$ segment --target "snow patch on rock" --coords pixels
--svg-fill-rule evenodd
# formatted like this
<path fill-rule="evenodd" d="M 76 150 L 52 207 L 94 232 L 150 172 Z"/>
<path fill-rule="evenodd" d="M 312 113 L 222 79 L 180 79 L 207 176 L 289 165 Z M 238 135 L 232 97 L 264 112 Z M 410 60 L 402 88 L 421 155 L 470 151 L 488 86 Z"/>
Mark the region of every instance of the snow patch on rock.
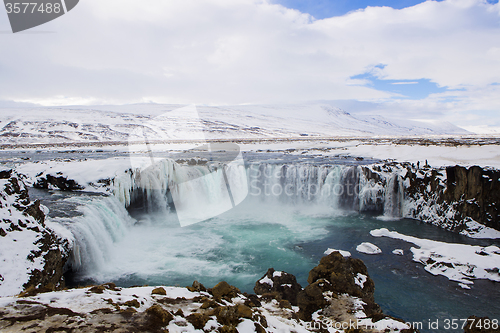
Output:
<path fill-rule="evenodd" d="M 326 255 L 328 255 L 334 252 L 338 252 L 344 257 L 350 257 L 351 255 L 352 254 L 348 251 L 340 250 L 329 248 L 323 253 Z"/>

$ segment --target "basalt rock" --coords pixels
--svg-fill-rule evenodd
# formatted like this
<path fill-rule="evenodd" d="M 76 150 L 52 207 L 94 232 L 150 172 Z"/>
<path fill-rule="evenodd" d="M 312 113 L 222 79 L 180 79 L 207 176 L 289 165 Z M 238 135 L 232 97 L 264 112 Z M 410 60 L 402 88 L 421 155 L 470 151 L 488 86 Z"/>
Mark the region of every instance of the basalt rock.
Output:
<path fill-rule="evenodd" d="M 19 260 L 17 264 L 32 268 L 25 271 L 20 275 L 13 275 L 13 272 L 1 271 L 3 267 L 7 269 L 5 264 L 0 267 L 0 273 L 4 279 L 0 283 L 0 293 L 6 295 L 15 294 L 28 289 L 33 293 L 58 289 L 64 287 L 63 268 L 69 256 L 69 240 L 63 239 L 45 225 L 45 214 L 39 201 L 31 202 L 27 188 L 24 182 L 26 177 L 11 170 L 0 171 L 0 210 L 4 211 L 6 217 L 0 220 L 0 234 L 4 242 L 10 242 L 9 248 L 14 248 Z M 2 258 L 2 254 L 9 257 L 9 253 L 3 252 L 0 255 L 0 261 L 11 262 L 12 258 L 8 257 Z M 11 282 L 8 290 L 1 288 L 9 284 L 12 280 L 16 280 L 16 288 Z M 31 243 L 25 243 L 29 239 Z"/>
<path fill-rule="evenodd" d="M 407 217 L 416 219 L 433 224 L 445 229 L 466 234 L 473 234 L 486 226 L 500 231 L 500 170 L 476 166 L 466 167 L 459 166 L 437 167 L 432 167 L 427 164 L 423 165 L 408 163 L 399 163 L 393 162 L 370 166 L 362 167 L 364 179 L 374 185 L 368 188 L 376 193 L 366 198 L 360 210 L 377 210 L 386 214 L 391 212 L 385 211 L 388 199 L 401 200 L 401 202 L 397 202 L 401 207 L 397 216 Z M 400 197 L 396 193 L 400 185 L 403 192 Z M 398 177 L 397 182 L 391 182 L 391 177 Z M 383 189 L 383 193 L 377 190 Z"/>
<path fill-rule="evenodd" d="M 446 168 L 447 182 L 447 188 L 443 195 L 443 200 L 449 204 L 454 204 L 455 209 L 463 219 L 468 217 L 489 227 L 500 230 L 500 207 L 498 207 L 500 200 L 500 171 L 488 169 L 484 169 L 478 166 L 474 166 L 467 168 L 459 166 L 455 166 Z"/>
<path fill-rule="evenodd" d="M 214 287 L 208 291 L 212 293 L 212 294 L 216 300 L 220 300 L 223 298 L 229 299 L 229 300 L 237 296 L 240 291 L 239 289 L 235 287 L 230 285 L 227 282 L 223 281 L 214 286 Z"/>
<path fill-rule="evenodd" d="M 163 307 L 157 304 L 155 304 L 146 310 L 146 312 L 149 316 L 149 322 L 152 327 L 162 327 L 167 326 L 172 319 L 173 319 L 173 315 L 168 311 L 164 309 L 163 308 Z"/>
<path fill-rule="evenodd" d="M 332 291 L 339 294 L 346 293 L 352 296 L 358 297 L 363 299 L 363 301 L 373 303 L 374 301 L 374 283 L 372 279 L 368 277 L 367 269 L 362 260 L 349 257 L 343 257 L 340 253 L 336 251 L 322 258 L 319 265 L 312 269 L 309 274 L 308 281 L 311 284 L 321 279 L 327 280 L 330 284 L 328 290 Z"/>
<path fill-rule="evenodd" d="M 310 271 L 308 281 L 309 285 L 302 291 L 298 294 L 298 303 L 300 310 L 299 316 L 305 320 L 309 320 L 312 313 L 325 306 L 326 302 L 323 296 L 323 292 L 328 291 L 332 292 L 338 295 L 345 294 L 356 297 L 361 298 L 365 304 L 364 307 L 366 315 L 371 316 L 381 313 L 380 307 L 374 302 L 374 282 L 368 275 L 367 268 L 361 260 L 349 257 L 345 258 L 338 252 L 334 252 L 320 259 L 320 264 Z"/>
<path fill-rule="evenodd" d="M 166 295 L 166 290 L 162 287 L 156 287 L 158 288 L 154 288 L 151 293 L 152 294 L 162 295 Z"/>
<path fill-rule="evenodd" d="M 191 323 L 194 327 L 196 329 L 203 329 L 204 325 L 205 326 L 209 319 L 209 316 L 199 313 L 193 313 L 186 317 L 186 320 Z"/>
<path fill-rule="evenodd" d="M 29 280 L 24 287 L 34 286 L 42 291 L 47 288 L 52 289 L 51 291 L 60 289 L 64 287 L 64 267 L 68 258 L 68 251 L 66 247 L 56 246 L 61 242 L 60 238 L 49 232 L 42 232 L 42 238 L 34 244 L 39 246 L 39 250 L 34 253 L 34 255 L 43 255 L 45 264 L 42 270 L 34 269 L 31 274 Z"/>
<path fill-rule="evenodd" d="M 241 318 L 251 319 L 253 314 L 252 310 L 248 307 L 242 304 L 234 306 L 221 306 L 214 309 L 213 313 L 216 317 L 218 322 L 229 327 L 236 327 L 242 320 Z"/>
<path fill-rule="evenodd" d="M 312 313 L 316 311 L 325 307 L 328 303 L 324 297 L 322 288 L 318 285 L 322 282 L 317 282 L 312 283 L 306 287 L 298 294 L 297 298 L 297 302 L 300 310 L 299 313 L 299 318 L 305 321 L 310 321 Z"/>
<path fill-rule="evenodd" d="M 55 176 L 48 174 L 43 177 L 39 176 L 36 181 L 33 185 L 34 187 L 44 189 L 48 189 L 52 187 L 57 188 L 61 190 L 66 191 L 82 190 L 85 188 L 74 180 L 63 176 Z"/>
<path fill-rule="evenodd" d="M 188 287 L 186 288 L 192 292 L 195 292 L 206 291 L 206 288 L 199 282 L 195 280 L 192 285 L 191 287 Z"/>
<path fill-rule="evenodd" d="M 298 284 L 294 275 L 284 272 L 279 271 L 275 271 L 273 268 L 269 268 L 265 275 L 255 284 L 254 291 L 257 295 L 271 294 L 275 294 L 280 300 L 285 300 L 289 301 L 293 305 L 297 305 L 297 297 L 298 293 L 302 290 L 302 287 Z"/>

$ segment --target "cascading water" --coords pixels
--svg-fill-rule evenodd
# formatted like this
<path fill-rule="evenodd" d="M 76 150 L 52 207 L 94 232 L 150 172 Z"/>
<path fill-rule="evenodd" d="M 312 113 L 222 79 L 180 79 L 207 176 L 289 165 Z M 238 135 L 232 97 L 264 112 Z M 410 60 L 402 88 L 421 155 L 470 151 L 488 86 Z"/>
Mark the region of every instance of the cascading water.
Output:
<path fill-rule="evenodd" d="M 388 179 L 386 188 L 385 192 L 384 209 L 384 216 L 388 218 L 398 218 L 402 217 L 403 206 L 404 202 L 404 191 L 403 182 L 400 175 L 396 174 L 392 174 Z"/>
<path fill-rule="evenodd" d="M 112 196 L 103 198 L 95 198 L 87 202 L 80 202 L 80 208 L 82 215 L 71 219 L 65 218 L 58 221 L 71 231 L 74 237 L 73 241 L 71 266 L 72 270 L 80 270 L 93 272 L 102 270 L 106 266 L 113 251 L 113 244 L 121 240 L 127 234 L 129 229 L 135 222 L 130 216 L 119 200 Z"/>
<path fill-rule="evenodd" d="M 181 225 L 183 226 L 202 221 L 225 212 L 241 202 L 245 198 L 248 191 L 244 164 L 238 163 L 223 164 L 217 163 L 204 166 L 182 166 L 169 159 L 164 159 L 143 170 L 134 170 L 114 180 L 114 194 L 128 207 L 134 206 L 147 213 L 156 213 L 160 212 L 164 214 L 175 211 Z"/>
<path fill-rule="evenodd" d="M 358 166 L 336 165 L 309 165 L 257 164 L 250 166 L 248 171 L 250 195 L 269 201 L 282 204 L 312 204 L 330 207 L 337 210 L 356 211 L 375 211 L 382 212 L 385 188 L 372 178 L 373 174 L 368 169 Z"/>
<path fill-rule="evenodd" d="M 392 216 L 400 216 L 401 206 L 402 182 L 395 178 L 389 180 L 385 189 L 368 169 L 360 166 L 300 164 L 255 163 L 246 167 L 242 164 L 228 165 L 217 163 L 191 166 L 181 165 L 170 159 L 165 159 L 145 169 L 130 170 L 120 177 L 114 178 L 114 196 L 103 199 L 95 199 L 83 208 L 84 215 L 68 225 L 75 236 L 74 255 L 72 266 L 74 270 L 93 272 L 102 271 L 109 263 L 116 243 L 122 241 L 131 230 L 145 225 L 161 228 L 168 228 L 170 233 L 175 233 L 187 216 L 195 221 L 207 220 L 230 210 L 245 199 L 251 205 L 270 205 L 274 207 L 325 207 L 335 212 L 344 211 L 375 211 Z M 130 217 L 129 213 L 137 219 Z"/>

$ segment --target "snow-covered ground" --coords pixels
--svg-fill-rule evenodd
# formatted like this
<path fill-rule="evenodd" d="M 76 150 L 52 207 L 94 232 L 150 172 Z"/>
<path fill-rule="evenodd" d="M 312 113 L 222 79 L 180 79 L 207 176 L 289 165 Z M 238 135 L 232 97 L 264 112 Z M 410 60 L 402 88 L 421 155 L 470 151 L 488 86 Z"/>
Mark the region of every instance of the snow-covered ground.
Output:
<path fill-rule="evenodd" d="M 10 144 L 43 143 L 56 143 L 139 140 L 146 136 L 149 141 L 185 139 L 258 138 L 289 138 L 305 136 L 346 137 L 399 136 L 418 135 L 452 135 L 471 134 L 465 130 L 445 122 L 424 122 L 396 119 L 387 119 L 380 116 L 354 116 L 343 110 L 326 105 L 311 104 L 297 105 L 198 106 L 197 106 L 140 104 L 136 105 L 78 107 L 0 108 L 0 143 Z"/>
<path fill-rule="evenodd" d="M 326 255 L 328 255 L 334 252 L 338 252 L 344 257 L 351 257 L 351 253 L 348 251 L 340 250 L 329 248 L 323 253 Z"/>
<path fill-rule="evenodd" d="M 69 331 L 76 330 L 92 331 L 106 327 L 119 327 L 124 330 L 132 328 L 136 330 L 146 327 L 154 316 L 159 312 L 170 319 L 158 324 L 157 328 L 164 327 L 171 332 L 218 332 L 227 319 L 211 309 L 203 306 L 212 302 L 211 308 L 216 306 L 226 309 L 241 307 L 249 313 L 240 318 L 236 328 L 240 333 L 256 332 L 256 324 L 265 323 L 265 332 L 316 332 L 315 324 L 325 325 L 330 333 L 344 332 L 343 327 L 369 328 L 366 332 L 397 332 L 410 326 L 389 317 L 375 322 L 363 312 L 363 300 L 346 295 L 331 298 L 325 292 L 325 297 L 334 304 L 339 303 L 345 308 L 347 318 L 341 321 L 336 318 L 320 315 L 321 309 L 313 315 L 315 323 L 294 319 L 298 306 L 291 309 L 280 307 L 277 301 L 261 299 L 262 305 L 250 308 L 245 306 L 247 299 L 244 295 L 240 294 L 230 300 L 219 300 L 220 304 L 215 303 L 213 296 L 207 292 L 191 292 L 185 288 L 175 287 L 142 287 L 118 288 L 111 284 L 106 284 L 101 287 L 91 287 L 44 293 L 29 297 L 0 297 L 0 309 L 3 315 L 0 319 L 0 331 L 5 332 L 17 332 L 29 328 L 34 332 L 44 332 L 55 327 Z M 196 329 L 190 315 L 206 316 L 204 326 Z M 142 323 L 140 316 L 147 313 L 151 316 L 146 318 Z M 156 290 L 162 290 L 166 294 L 159 294 Z"/>
<path fill-rule="evenodd" d="M 493 281 L 500 282 L 500 248 L 492 245 L 486 247 L 463 244 L 448 243 L 409 236 L 394 231 L 390 231 L 384 227 L 380 229 L 373 230 L 369 233 L 375 237 L 388 237 L 403 240 L 417 245 L 419 248 L 410 247 L 413 254 L 413 260 L 423 264 L 428 272 L 434 275 L 442 275 L 453 281 L 459 282 L 462 287 L 469 288 L 467 285 L 473 284 L 473 279 L 488 279 Z"/>

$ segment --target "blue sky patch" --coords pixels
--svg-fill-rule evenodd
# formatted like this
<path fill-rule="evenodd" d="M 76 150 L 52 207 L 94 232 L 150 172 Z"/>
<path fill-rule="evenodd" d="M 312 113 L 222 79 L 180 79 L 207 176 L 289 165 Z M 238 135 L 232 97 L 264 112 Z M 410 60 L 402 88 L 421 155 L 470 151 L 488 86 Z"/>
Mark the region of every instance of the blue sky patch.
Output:
<path fill-rule="evenodd" d="M 317 19 L 321 19 L 343 15 L 351 11 L 368 7 L 369 6 L 385 6 L 400 9 L 416 5 L 426 1 L 418 0 L 399 0 L 395 1 L 383 0 L 274 0 L 274 2 L 282 5 L 288 8 L 296 9 L 304 13 L 309 13 Z M 490 3 L 497 3 L 499 0 L 486 0 Z"/>
<path fill-rule="evenodd" d="M 413 80 L 386 80 L 378 78 L 371 73 L 365 73 L 350 77 L 353 79 L 369 81 L 365 86 L 373 88 L 377 90 L 394 93 L 402 95 L 400 98 L 414 99 L 416 100 L 425 98 L 433 93 L 440 93 L 446 91 L 447 87 L 440 87 L 435 83 L 425 78 Z"/>

